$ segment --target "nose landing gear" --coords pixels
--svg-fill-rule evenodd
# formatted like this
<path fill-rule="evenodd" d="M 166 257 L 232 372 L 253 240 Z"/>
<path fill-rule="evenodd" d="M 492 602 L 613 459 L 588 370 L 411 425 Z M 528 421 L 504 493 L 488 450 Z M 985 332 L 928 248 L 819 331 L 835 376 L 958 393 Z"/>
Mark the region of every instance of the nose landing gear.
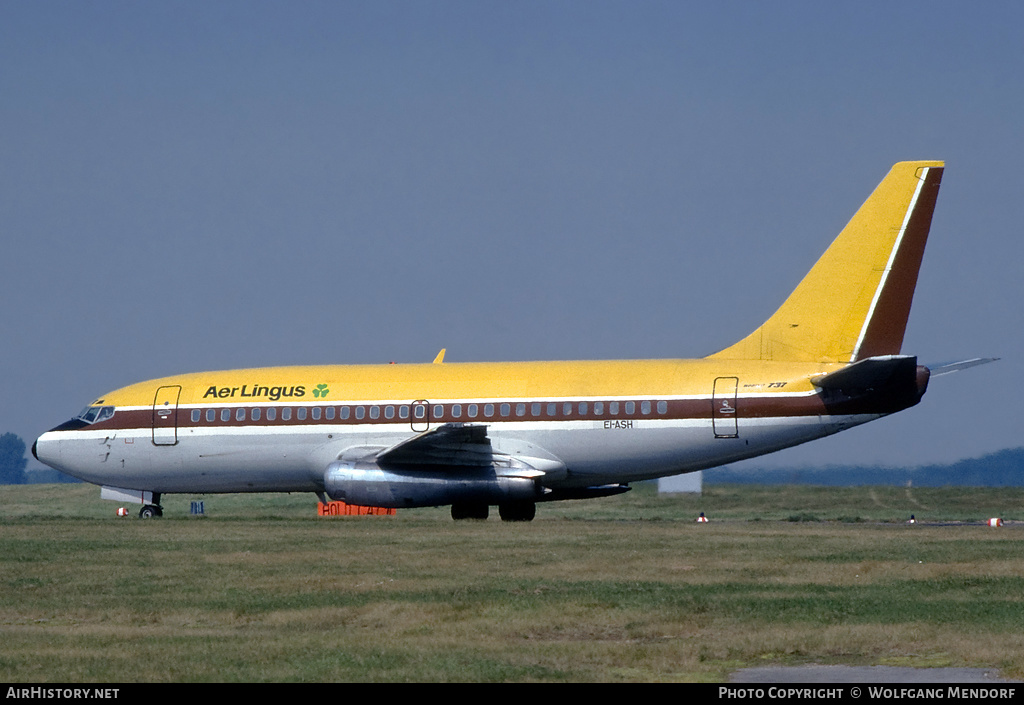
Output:
<path fill-rule="evenodd" d="M 162 508 L 159 503 L 160 499 L 160 495 L 157 493 L 153 493 L 152 498 L 152 503 L 146 504 L 140 509 L 139 518 L 143 519 L 156 518 L 162 517 L 163 513 Z"/>

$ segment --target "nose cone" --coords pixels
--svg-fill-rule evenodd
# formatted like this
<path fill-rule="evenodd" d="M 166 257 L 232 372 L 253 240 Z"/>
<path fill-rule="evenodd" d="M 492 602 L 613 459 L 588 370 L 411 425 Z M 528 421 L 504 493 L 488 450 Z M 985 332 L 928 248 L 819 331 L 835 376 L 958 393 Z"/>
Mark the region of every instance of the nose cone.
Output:
<path fill-rule="evenodd" d="M 35 440 L 32 446 L 32 454 L 36 459 L 45 464 L 56 469 L 60 469 L 60 441 L 54 437 L 53 431 L 48 431 Z"/>

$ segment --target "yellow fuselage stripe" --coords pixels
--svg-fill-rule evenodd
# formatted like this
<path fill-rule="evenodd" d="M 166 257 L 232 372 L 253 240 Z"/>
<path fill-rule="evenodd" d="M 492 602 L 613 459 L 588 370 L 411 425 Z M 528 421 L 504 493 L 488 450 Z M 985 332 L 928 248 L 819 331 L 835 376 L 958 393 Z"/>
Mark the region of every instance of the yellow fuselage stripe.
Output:
<path fill-rule="evenodd" d="M 155 390 L 167 386 L 181 386 L 180 405 L 238 403 L 247 398 L 267 402 L 268 393 L 253 395 L 254 390 L 302 388 L 299 397 L 308 402 L 339 402 L 356 400 L 481 399 L 533 399 L 641 397 L 671 397 L 711 395 L 716 377 L 738 377 L 741 389 L 748 392 L 813 392 L 810 379 L 838 368 L 842 365 L 749 361 L 657 360 L 649 361 L 621 361 L 489 363 L 278 367 L 195 373 L 147 381 L 116 390 L 95 402 L 114 406 L 142 406 L 153 403 Z"/>

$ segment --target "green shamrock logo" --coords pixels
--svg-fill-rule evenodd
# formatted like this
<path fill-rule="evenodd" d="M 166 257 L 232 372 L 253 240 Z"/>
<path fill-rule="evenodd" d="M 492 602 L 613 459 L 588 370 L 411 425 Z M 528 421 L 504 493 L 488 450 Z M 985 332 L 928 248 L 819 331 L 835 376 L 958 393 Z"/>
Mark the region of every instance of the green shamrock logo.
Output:
<path fill-rule="evenodd" d="M 326 384 L 318 384 L 313 391 L 314 398 L 326 398 L 329 391 Z"/>

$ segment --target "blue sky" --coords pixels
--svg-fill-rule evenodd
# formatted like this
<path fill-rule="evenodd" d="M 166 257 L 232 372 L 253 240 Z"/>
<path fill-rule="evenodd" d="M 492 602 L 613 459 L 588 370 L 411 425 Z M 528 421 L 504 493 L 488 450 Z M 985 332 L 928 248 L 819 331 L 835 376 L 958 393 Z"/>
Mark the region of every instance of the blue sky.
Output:
<path fill-rule="evenodd" d="M 904 348 L 925 362 L 998 355 L 1000 363 L 935 380 L 919 408 L 758 462 L 762 465 L 842 462 L 933 463 L 1020 445 L 1024 403 L 1005 381 L 1021 379 L 1024 181 L 1018 168 L 1024 149 L 1024 6 L 1019 3 L 581 2 L 15 2 L 0 0 L 0 202 L 3 398 L 0 427 L 30 441 L 108 390 L 134 382 L 189 371 L 286 364 L 430 361 L 442 346 L 449 361 L 703 356 L 745 335 L 773 312 L 896 160 L 942 159 L 948 162 Z"/>

